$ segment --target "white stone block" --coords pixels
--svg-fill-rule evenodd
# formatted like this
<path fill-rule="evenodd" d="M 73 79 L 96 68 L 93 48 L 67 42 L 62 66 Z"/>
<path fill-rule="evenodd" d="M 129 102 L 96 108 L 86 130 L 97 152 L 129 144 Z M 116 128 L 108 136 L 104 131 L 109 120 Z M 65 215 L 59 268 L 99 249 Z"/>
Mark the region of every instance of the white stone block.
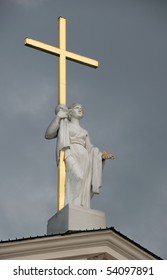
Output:
<path fill-rule="evenodd" d="M 68 204 L 48 220 L 47 230 L 47 234 L 55 234 L 64 233 L 70 230 L 88 230 L 95 229 L 106 228 L 106 220 L 105 213 L 98 210 L 91 209 L 89 208 L 85 208 L 77 206 L 70 205 Z"/>

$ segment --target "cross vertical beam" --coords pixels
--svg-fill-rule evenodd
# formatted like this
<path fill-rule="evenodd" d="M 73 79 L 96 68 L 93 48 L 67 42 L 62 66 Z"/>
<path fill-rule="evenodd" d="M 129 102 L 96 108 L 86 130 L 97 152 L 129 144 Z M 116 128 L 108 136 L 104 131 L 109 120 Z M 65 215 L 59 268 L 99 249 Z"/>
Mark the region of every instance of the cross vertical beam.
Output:
<path fill-rule="evenodd" d="M 65 18 L 59 17 L 58 20 L 58 46 L 61 51 L 60 55 L 58 59 L 58 104 L 61 104 L 66 105 L 66 52 L 66 22 Z"/>
<path fill-rule="evenodd" d="M 61 51 L 60 55 L 58 58 L 58 104 L 61 104 L 66 105 L 66 57 L 65 53 L 66 49 L 66 21 L 64 18 L 60 17 L 58 19 L 58 47 Z M 65 191 L 66 173 L 66 169 L 64 157 L 65 156 L 64 151 L 60 151 L 59 165 L 58 168 L 58 183 L 57 204 L 57 211 L 61 210 L 64 206 L 65 200 Z"/>
<path fill-rule="evenodd" d="M 66 21 L 64 18 L 60 17 L 58 19 L 58 47 L 61 51 L 60 55 L 58 58 L 58 104 L 61 104 L 66 105 L 66 58 L 65 54 L 66 48 Z M 60 151 L 59 165 L 58 168 L 58 183 L 57 204 L 57 211 L 61 210 L 64 206 L 65 200 L 65 195 L 66 169 L 64 155 L 65 157 L 64 151 Z"/>

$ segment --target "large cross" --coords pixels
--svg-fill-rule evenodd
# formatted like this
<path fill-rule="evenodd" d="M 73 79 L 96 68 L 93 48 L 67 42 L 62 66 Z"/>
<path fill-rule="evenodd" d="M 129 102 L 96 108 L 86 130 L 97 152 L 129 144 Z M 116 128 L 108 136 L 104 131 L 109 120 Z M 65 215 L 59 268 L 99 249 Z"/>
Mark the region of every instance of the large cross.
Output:
<path fill-rule="evenodd" d="M 61 104 L 66 105 L 66 59 L 95 68 L 99 67 L 98 66 L 98 61 L 89 58 L 70 52 L 66 50 L 66 19 L 62 17 L 59 17 L 58 20 L 58 47 L 57 47 L 40 42 L 29 38 L 25 38 L 24 43 L 25 45 L 36 49 L 53 55 L 58 56 L 58 104 Z M 58 183 L 57 206 L 57 211 L 61 210 L 64 206 L 65 198 L 65 184 L 66 176 L 64 156 L 64 152 L 62 150 L 60 153 L 60 160 L 58 170 Z"/>

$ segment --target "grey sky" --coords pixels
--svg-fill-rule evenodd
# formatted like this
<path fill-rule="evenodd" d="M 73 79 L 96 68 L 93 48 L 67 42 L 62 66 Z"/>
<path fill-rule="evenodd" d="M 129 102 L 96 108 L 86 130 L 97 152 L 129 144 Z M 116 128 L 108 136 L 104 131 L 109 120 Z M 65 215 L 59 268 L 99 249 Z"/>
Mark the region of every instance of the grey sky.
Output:
<path fill-rule="evenodd" d="M 0 167 L 1 184 L 0 205 L 0 239 L 17 238 L 25 236 L 41 235 L 46 233 L 47 220 L 54 214 L 56 205 L 56 180 L 55 141 L 46 141 L 44 137 L 45 131 L 54 115 L 54 110 L 57 100 L 57 58 L 53 56 L 23 46 L 23 38 L 28 37 L 57 46 L 57 17 L 64 16 L 67 20 L 67 50 L 99 60 L 100 66 L 96 70 L 71 62 L 67 63 L 67 100 L 68 104 L 75 102 L 83 104 L 85 111 L 85 117 L 82 124 L 89 132 L 93 144 L 99 147 L 101 151 L 106 150 L 116 155 L 118 160 L 106 162 L 103 177 L 103 186 L 100 196 L 93 198 L 92 207 L 106 212 L 108 226 L 113 226 L 127 236 L 163 258 L 167 258 L 167 221 L 166 217 L 167 211 L 167 129 L 166 125 L 167 115 L 166 105 L 167 101 L 167 35 L 167 2 L 162 0 L 86 0 L 82 1 L 72 0 L 0 0 L 0 32 L 1 36 L 0 51 Z"/>

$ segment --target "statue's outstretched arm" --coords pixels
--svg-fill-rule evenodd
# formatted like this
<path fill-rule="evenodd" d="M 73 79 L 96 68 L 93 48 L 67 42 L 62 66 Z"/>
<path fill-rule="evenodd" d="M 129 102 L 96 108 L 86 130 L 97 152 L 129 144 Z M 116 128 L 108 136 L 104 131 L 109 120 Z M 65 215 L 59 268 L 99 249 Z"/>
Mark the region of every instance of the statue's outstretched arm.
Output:
<path fill-rule="evenodd" d="M 106 152 L 101 153 L 101 155 L 103 160 L 108 159 L 112 159 L 113 160 L 117 158 L 113 155 L 105 151 Z M 93 149 L 93 145 L 92 145 L 88 134 L 86 138 L 86 149 L 89 151 L 91 151 L 92 147 Z"/>

